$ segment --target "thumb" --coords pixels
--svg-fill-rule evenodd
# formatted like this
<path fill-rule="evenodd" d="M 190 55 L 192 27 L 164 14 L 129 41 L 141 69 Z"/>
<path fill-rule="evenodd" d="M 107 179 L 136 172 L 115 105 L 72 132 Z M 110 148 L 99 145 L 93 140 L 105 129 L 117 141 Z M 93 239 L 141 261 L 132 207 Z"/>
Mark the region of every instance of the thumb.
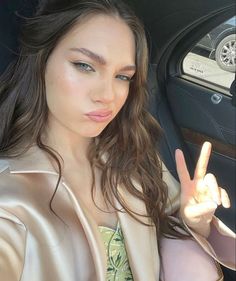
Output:
<path fill-rule="evenodd" d="M 204 202 L 193 205 L 189 205 L 184 208 L 183 212 L 185 217 L 189 219 L 194 218 L 201 217 L 199 216 L 213 215 L 217 207 L 217 205 L 215 202 L 211 201 L 206 201 L 208 202 Z"/>

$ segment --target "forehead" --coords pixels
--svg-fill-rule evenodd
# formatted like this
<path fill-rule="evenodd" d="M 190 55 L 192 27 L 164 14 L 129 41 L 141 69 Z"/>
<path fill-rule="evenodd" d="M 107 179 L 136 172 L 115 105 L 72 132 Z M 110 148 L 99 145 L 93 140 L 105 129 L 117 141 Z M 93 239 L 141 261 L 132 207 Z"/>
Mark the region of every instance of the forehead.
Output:
<path fill-rule="evenodd" d="M 58 44 L 56 48 L 62 48 L 68 50 L 71 48 L 81 47 L 88 48 L 93 51 L 109 59 L 117 56 L 129 63 L 134 63 L 135 57 L 135 41 L 134 36 L 132 31 L 125 21 L 124 21 L 117 16 L 110 16 L 101 14 L 91 16 L 81 22 L 79 22 L 73 26 L 71 30 L 68 32 Z"/>

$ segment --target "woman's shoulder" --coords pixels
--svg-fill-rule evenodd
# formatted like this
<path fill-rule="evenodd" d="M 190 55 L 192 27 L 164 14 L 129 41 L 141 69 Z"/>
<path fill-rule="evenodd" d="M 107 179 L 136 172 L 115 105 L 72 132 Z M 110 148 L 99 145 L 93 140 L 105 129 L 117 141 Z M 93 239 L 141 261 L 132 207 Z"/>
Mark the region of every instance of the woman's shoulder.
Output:
<path fill-rule="evenodd" d="M 1 207 L 1 202 L 8 196 L 6 195 L 12 196 L 13 193 L 14 195 L 13 189 L 16 188 L 18 179 L 17 178 L 12 176 L 10 172 L 10 164 L 7 158 L 2 159 L 1 157 L 0 160 L 0 205 Z"/>
<path fill-rule="evenodd" d="M 3 191 L 6 187 L 8 180 L 10 180 L 10 175 L 9 164 L 8 159 L 1 159 L 0 157 L 0 201 L 1 199 L 2 193 Z"/>
<path fill-rule="evenodd" d="M 43 173 L 37 174 L 24 169 L 25 168 L 24 163 L 26 163 L 19 158 L 0 159 L 0 219 L 6 219 L 14 223 L 19 224 L 23 222 L 30 226 L 36 211 L 39 217 L 47 217 L 50 210 L 48 203 L 52 195 L 53 191 L 52 187 L 49 183 L 54 182 L 45 177 Z M 57 179 L 55 176 L 55 182 Z"/>
<path fill-rule="evenodd" d="M 2 159 L 1 157 L 0 159 L 0 220 L 1 218 L 0 222 L 1 226 L 4 222 L 10 225 L 13 223 L 19 225 L 21 225 L 21 223 L 17 217 L 14 213 L 14 202 L 17 202 L 16 197 L 17 199 L 17 193 L 19 192 L 15 192 L 17 188 L 16 188 L 18 184 L 17 184 L 15 180 L 11 177 L 9 167 L 9 162 L 7 158 Z"/>
<path fill-rule="evenodd" d="M 10 168 L 10 163 L 11 159 L 6 157 L 2 158 L 0 155 L 0 188 L 4 182 L 4 179 L 9 177 L 11 175 Z"/>
<path fill-rule="evenodd" d="M 8 169 L 9 165 L 9 163 L 7 159 L 1 159 L 0 157 L 0 177 L 2 173 L 2 172 Z"/>
<path fill-rule="evenodd" d="M 8 158 L 0 158 L 0 208 L 3 206 L 11 206 L 13 207 L 18 205 L 29 200 L 29 198 L 33 198 L 33 188 L 29 188 L 34 185 L 33 184 L 33 180 L 25 175 L 20 173 L 18 173 L 12 169 L 12 162 L 10 161 L 14 161 L 14 159 Z"/>

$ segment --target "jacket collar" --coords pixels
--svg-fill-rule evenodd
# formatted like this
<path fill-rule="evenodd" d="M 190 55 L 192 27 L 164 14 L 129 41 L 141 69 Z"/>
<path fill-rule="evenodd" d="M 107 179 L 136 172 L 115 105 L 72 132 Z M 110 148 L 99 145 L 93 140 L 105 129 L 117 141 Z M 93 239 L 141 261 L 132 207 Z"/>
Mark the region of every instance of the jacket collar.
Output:
<path fill-rule="evenodd" d="M 148 227 L 138 222 L 125 211 L 122 211 L 117 213 L 125 239 L 126 248 L 134 280 L 139 281 L 145 280 L 154 281 L 158 280 L 159 272 L 158 253 L 155 227 Z M 75 196 L 70 187 L 63 183 L 71 199 L 73 207 L 83 227 L 87 237 L 89 245 L 92 251 L 94 257 L 94 261 L 99 281 L 105 280 L 106 261 L 104 247 L 97 227 L 90 215 Z M 32 146 L 28 151 L 21 156 L 16 158 L 8 159 L 10 172 L 14 174 L 23 173 L 41 173 L 54 175 L 58 175 L 48 158 L 45 152 L 36 146 Z M 140 214 L 147 215 L 146 208 L 143 202 L 130 194 L 121 185 L 118 186 L 119 192 L 125 202 L 128 202 L 130 209 Z M 120 211 L 122 208 L 116 199 L 113 200 Z M 147 219 L 143 217 L 139 217 L 143 222 L 148 223 Z M 140 185 L 136 184 L 137 188 L 140 189 Z"/>
<path fill-rule="evenodd" d="M 26 152 L 21 155 L 17 157 L 7 159 L 10 172 L 13 173 L 43 173 L 57 175 L 58 177 L 58 173 L 57 173 L 49 160 L 49 159 L 45 152 L 41 149 L 35 145 L 31 147 L 26 151 Z"/>
<path fill-rule="evenodd" d="M 125 240 L 126 248 L 129 259 L 130 266 L 133 274 L 134 280 L 141 281 L 146 280 L 151 281 L 155 281 L 159 280 L 159 257 L 157 243 L 156 231 L 155 226 L 147 226 L 139 222 L 132 217 L 125 211 L 120 211 L 122 212 L 118 212 L 118 216 Z M 122 188 L 122 186 L 118 186 L 119 192 L 121 195 L 123 200 L 128 203 L 129 208 L 136 213 L 143 215 L 147 215 L 146 207 L 143 201 L 135 197 Z M 150 224 L 150 221 L 146 218 L 142 216 L 135 215 L 138 219 L 147 224 Z M 121 210 L 121 207 L 117 201 L 115 201 L 117 207 Z M 137 189 L 141 189 L 139 185 L 134 183 Z"/>

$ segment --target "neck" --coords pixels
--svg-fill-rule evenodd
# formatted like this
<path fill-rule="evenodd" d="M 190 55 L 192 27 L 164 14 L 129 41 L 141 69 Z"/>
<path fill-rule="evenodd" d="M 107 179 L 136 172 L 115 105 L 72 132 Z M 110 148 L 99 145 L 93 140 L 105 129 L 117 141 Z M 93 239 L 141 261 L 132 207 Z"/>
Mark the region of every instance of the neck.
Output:
<path fill-rule="evenodd" d="M 52 125 L 52 122 L 49 122 L 45 131 L 43 135 L 43 140 L 45 144 L 52 148 L 59 153 L 63 160 L 65 166 L 77 165 L 81 165 L 88 164 L 88 159 L 87 154 L 89 145 L 93 139 L 91 138 L 79 136 L 79 135 L 58 123 L 54 122 Z"/>

